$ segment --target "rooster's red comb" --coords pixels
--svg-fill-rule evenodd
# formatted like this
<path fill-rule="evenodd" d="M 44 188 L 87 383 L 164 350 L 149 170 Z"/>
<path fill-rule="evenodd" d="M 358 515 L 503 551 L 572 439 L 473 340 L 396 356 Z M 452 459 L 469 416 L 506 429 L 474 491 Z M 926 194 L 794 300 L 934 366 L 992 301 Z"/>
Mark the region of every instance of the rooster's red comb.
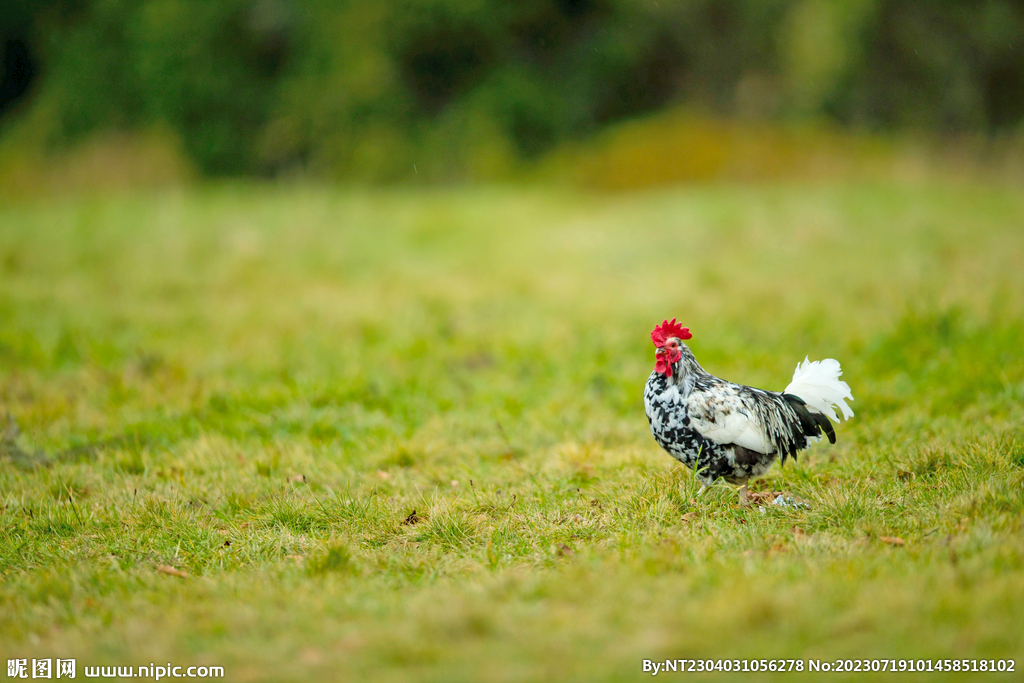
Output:
<path fill-rule="evenodd" d="M 668 339 L 674 337 L 683 340 L 693 338 L 688 328 L 684 328 L 676 322 L 676 318 L 673 318 L 671 322 L 666 320 L 652 331 L 651 337 L 656 347 L 661 347 L 666 343 Z"/>

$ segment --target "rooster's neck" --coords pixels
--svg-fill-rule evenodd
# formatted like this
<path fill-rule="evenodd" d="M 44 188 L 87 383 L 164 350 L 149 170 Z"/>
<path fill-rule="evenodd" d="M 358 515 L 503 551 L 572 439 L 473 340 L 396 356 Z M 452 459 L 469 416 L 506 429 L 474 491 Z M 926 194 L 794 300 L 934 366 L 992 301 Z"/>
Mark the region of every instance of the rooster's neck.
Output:
<path fill-rule="evenodd" d="M 679 360 L 672 364 L 672 376 L 667 378 L 668 385 L 674 385 L 678 387 L 681 395 L 685 396 L 689 394 L 692 389 L 697 378 L 707 374 L 687 346 L 681 345 L 681 356 Z"/>

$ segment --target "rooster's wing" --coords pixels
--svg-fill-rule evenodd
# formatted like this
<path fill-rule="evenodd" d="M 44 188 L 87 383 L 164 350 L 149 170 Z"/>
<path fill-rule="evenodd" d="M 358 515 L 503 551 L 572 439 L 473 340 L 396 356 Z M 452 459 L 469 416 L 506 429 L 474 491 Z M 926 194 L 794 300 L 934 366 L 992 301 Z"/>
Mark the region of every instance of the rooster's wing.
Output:
<path fill-rule="evenodd" d="M 689 396 L 688 411 L 692 427 L 706 439 L 724 445 L 736 445 L 763 454 L 771 454 L 775 449 L 765 431 L 758 402 L 769 398 L 766 392 L 740 385 L 719 381 L 702 388 L 695 387 Z M 759 394 L 766 394 L 763 399 Z"/>

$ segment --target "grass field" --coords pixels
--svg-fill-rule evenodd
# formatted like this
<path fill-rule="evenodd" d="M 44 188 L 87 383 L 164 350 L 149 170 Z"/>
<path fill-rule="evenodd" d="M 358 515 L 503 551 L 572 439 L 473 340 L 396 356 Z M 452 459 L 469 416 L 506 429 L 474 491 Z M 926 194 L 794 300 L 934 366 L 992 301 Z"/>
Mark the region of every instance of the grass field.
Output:
<path fill-rule="evenodd" d="M 77 658 L 79 666 L 160 664 L 224 666 L 228 681 L 283 680 L 482 681 L 639 679 L 642 659 L 1013 658 L 1019 673 L 975 677 L 1016 681 L 1024 664 L 1024 199 L 1019 187 L 929 183 L 709 186 L 615 195 L 518 188 L 350 191 L 245 185 L 7 205 L 0 209 L 0 412 L 10 414 L 0 449 L 0 657 Z M 649 329 L 673 315 L 692 329 L 694 354 L 710 372 L 735 381 L 781 390 L 803 356 L 839 358 L 855 396 L 855 419 L 838 427 L 838 445 L 818 445 L 752 488 L 787 490 L 808 502 L 805 509 L 739 507 L 735 490 L 723 484 L 695 500 L 695 479 L 655 446 L 643 414 L 641 391 L 654 360 Z M 928 680 L 971 678 L 960 673 L 919 675 Z"/>

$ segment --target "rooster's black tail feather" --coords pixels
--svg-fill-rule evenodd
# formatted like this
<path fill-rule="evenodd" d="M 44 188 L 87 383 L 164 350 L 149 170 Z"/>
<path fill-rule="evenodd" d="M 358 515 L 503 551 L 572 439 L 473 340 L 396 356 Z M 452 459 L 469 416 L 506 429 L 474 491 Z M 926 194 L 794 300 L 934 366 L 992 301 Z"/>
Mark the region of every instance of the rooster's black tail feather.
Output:
<path fill-rule="evenodd" d="M 788 402 L 798 416 L 804 435 L 808 437 L 819 437 L 824 433 L 832 444 L 836 443 L 835 433 L 830 421 L 826 416 L 819 413 L 813 413 L 807 409 L 805 400 L 791 394 L 783 394 L 783 398 Z"/>

